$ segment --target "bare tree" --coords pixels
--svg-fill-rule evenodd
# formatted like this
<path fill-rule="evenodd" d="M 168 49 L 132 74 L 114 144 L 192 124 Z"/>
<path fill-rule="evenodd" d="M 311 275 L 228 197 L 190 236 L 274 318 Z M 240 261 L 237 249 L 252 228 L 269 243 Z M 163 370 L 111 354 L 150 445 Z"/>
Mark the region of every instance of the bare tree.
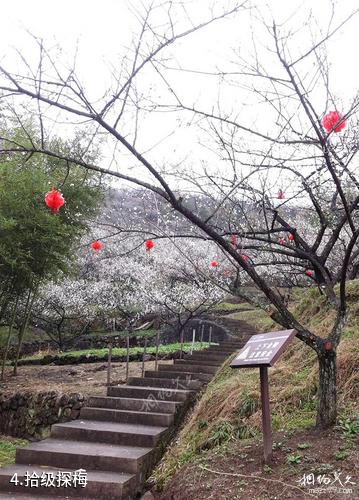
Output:
<path fill-rule="evenodd" d="M 356 114 L 359 99 L 355 97 L 334 127 L 350 119 L 350 125 L 339 136 L 333 130 L 323 131 L 321 120 L 326 110 L 336 109 L 338 105 L 330 90 L 325 45 L 355 14 L 339 22 L 334 12 L 324 33 L 309 32 L 309 45 L 298 53 L 297 32 L 276 23 L 269 24 L 255 7 L 251 12 L 252 18 L 261 23 L 261 29 L 252 33 L 254 45 L 252 60 L 244 60 L 240 52 L 234 53 L 233 70 L 221 69 L 206 74 L 208 79 L 216 78 L 226 91 L 235 88 L 248 90 L 248 100 L 260 106 L 259 116 L 248 116 L 242 121 L 235 111 L 225 109 L 220 100 L 206 109 L 187 101 L 173 75 L 187 70 L 173 61 L 168 49 L 176 42 L 212 25 L 216 26 L 232 15 L 242 16 L 247 3 L 237 4 L 227 11 L 213 12 L 207 21 L 194 25 L 184 12 L 184 4 L 168 1 L 160 5 L 161 18 L 152 19 L 155 8 L 137 14 L 142 23 L 138 40 L 113 73 L 113 84 L 106 91 L 102 99 L 90 99 L 76 74 L 74 65 L 67 71 L 62 70 L 41 40 L 34 39 L 39 48 L 39 59 L 35 69 L 23 59 L 23 73 L 13 72 L 1 66 L 1 101 L 22 121 L 15 105 L 17 100 L 23 105 L 36 101 L 42 140 L 25 144 L 2 137 L 2 151 L 7 154 L 22 152 L 26 155 L 42 154 L 65 159 L 69 162 L 113 177 L 153 192 L 197 230 L 190 235 L 212 240 L 235 266 L 242 270 L 261 293 L 252 293 L 245 287 L 234 287 L 233 292 L 267 311 L 275 321 L 287 328 L 296 328 L 297 337 L 317 353 L 319 364 L 319 384 L 317 424 L 320 428 L 332 425 L 336 419 L 336 351 L 347 315 L 346 284 L 348 270 L 358 268 L 358 248 L 359 224 L 356 212 L 359 201 L 359 183 L 355 161 L 358 148 Z M 172 112 L 207 134 L 206 148 L 218 157 L 219 166 L 216 170 L 205 164 L 191 169 L 183 160 L 171 161 L 164 167 L 154 158 L 145 138 L 140 149 L 140 123 L 156 112 Z M 302 325 L 287 307 L 287 300 L 272 283 L 270 271 L 267 275 L 262 269 L 275 269 L 286 266 L 300 278 L 314 280 L 338 314 L 329 339 L 323 339 Z M 104 134 L 114 153 L 107 166 L 94 165 L 67 154 L 56 153 L 48 147 L 46 125 L 54 116 L 54 109 L 63 117 L 70 116 L 87 134 L 87 143 L 83 133 L 78 148 L 90 149 L 99 133 Z M 206 214 L 189 204 L 185 194 L 190 191 L 207 199 L 209 209 Z M 140 85 L 141 75 L 158 89 L 161 84 L 167 89 L 159 103 L 150 94 L 150 87 Z M 122 167 L 124 159 L 117 156 L 119 149 L 134 159 L 131 171 Z M 177 27 L 184 19 L 190 24 L 180 32 Z M 264 35 L 268 38 L 267 55 L 261 39 Z M 310 22 L 303 26 L 310 29 L 315 25 Z M 339 281 L 339 295 L 334 287 Z M 190 68 L 194 78 L 198 72 Z M 339 267 L 333 270 L 333 262 Z"/>

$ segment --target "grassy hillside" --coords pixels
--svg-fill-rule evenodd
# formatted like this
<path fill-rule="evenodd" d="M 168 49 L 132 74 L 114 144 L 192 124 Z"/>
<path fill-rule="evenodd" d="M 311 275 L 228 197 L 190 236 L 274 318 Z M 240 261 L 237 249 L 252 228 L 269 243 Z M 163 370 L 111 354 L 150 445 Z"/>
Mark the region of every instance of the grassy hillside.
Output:
<path fill-rule="evenodd" d="M 187 420 L 177 439 L 153 474 L 157 487 L 161 488 L 184 464 L 199 460 L 199 456 L 209 450 L 218 448 L 223 450 L 223 445 L 240 440 L 259 437 L 261 428 L 261 418 L 259 380 L 258 370 L 250 369 L 232 370 L 228 360 L 211 383 Z M 270 371 L 270 392 L 273 430 L 287 432 L 313 427 L 315 421 L 317 382 L 317 364 L 315 352 L 295 338 L 290 347 Z M 358 411 L 359 389 L 359 375 L 357 368 L 359 353 L 359 282 L 350 282 L 348 286 L 350 312 L 342 341 L 338 349 L 338 371 L 339 413 L 343 427 L 350 424 L 351 420 Z M 309 327 L 323 338 L 327 337 L 334 320 L 335 312 L 326 305 L 324 299 L 316 289 L 296 290 L 292 297 L 291 308 L 301 322 Z M 237 312 L 226 316 L 248 321 L 260 331 L 268 331 L 278 327 L 261 310 Z"/>

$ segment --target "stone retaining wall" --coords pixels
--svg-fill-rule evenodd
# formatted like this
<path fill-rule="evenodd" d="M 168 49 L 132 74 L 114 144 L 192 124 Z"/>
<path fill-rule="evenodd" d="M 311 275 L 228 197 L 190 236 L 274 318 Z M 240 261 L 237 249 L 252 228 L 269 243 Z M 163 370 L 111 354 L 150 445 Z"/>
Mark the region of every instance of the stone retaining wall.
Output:
<path fill-rule="evenodd" d="M 3 434 L 32 440 L 41 439 L 48 436 L 52 424 L 59 422 L 63 422 L 75 419 L 79 416 L 80 410 L 85 403 L 86 398 L 81 394 L 75 393 L 67 394 L 59 393 L 55 391 L 31 393 L 18 393 L 10 397 L 0 396 L 0 434 Z"/>

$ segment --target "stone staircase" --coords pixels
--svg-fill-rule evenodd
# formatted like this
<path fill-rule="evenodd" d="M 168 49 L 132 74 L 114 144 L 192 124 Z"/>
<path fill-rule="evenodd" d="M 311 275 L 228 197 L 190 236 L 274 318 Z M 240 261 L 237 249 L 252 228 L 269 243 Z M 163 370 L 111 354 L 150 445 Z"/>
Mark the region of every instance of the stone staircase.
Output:
<path fill-rule="evenodd" d="M 239 337 L 229 338 L 219 344 L 175 360 L 173 364 L 159 365 L 157 371 L 146 371 L 143 378 L 133 377 L 124 385 L 108 387 L 107 396 L 90 396 L 87 406 L 82 408 L 79 419 L 53 425 L 49 438 L 16 450 L 16 464 L 0 469 L 0 499 L 40 499 L 55 498 L 60 499 L 77 498 L 115 500 L 140 498 L 140 493 L 146 478 L 162 455 L 166 446 L 201 387 L 211 379 L 227 357 L 242 347 L 248 337 L 254 333 L 250 328 Z M 81 485 L 81 473 L 73 473 L 79 469 L 85 470 L 87 479 L 86 487 Z M 75 477 L 78 484 L 74 488 Z"/>

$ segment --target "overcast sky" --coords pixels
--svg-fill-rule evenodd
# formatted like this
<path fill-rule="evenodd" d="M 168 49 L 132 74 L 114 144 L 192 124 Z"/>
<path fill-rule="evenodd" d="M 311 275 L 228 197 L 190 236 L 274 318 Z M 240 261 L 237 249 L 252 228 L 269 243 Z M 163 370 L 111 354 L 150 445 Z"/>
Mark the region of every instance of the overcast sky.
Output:
<path fill-rule="evenodd" d="M 64 49 L 61 58 L 70 60 L 75 46 L 79 42 L 78 73 L 86 83 L 86 88 L 93 97 L 99 98 L 108 86 L 110 79 L 110 63 L 116 66 L 122 56 L 131 45 L 131 39 L 138 26 L 134 13 L 143 5 L 147 6 L 150 2 L 146 0 L 128 2 L 124 0 L 66 0 L 60 1 L 38 0 L 18 0 L 14 2 L 1 2 L 0 59 L 8 68 L 15 60 L 14 47 L 29 61 L 36 59 L 36 52 L 27 31 L 44 38 L 47 47 L 57 42 Z M 256 16 L 247 11 L 228 20 L 221 21 L 172 47 L 169 52 L 181 66 L 192 70 L 211 71 L 217 68 L 231 67 L 235 49 L 245 56 L 252 52 L 251 31 L 253 27 L 260 42 L 263 34 L 263 51 L 267 34 L 256 22 Z M 332 67 L 330 82 L 333 92 L 345 107 L 357 91 L 359 78 L 359 66 L 356 53 L 358 45 L 359 14 L 337 33 L 327 46 Z M 308 20 L 315 32 L 318 27 L 326 25 L 331 13 L 329 0 L 290 1 L 286 0 L 253 0 L 252 5 L 258 6 L 258 12 L 270 22 L 272 16 L 280 26 L 286 20 L 293 30 L 302 28 Z M 174 72 L 171 83 L 176 86 L 189 103 L 199 103 L 205 107 L 218 98 L 218 82 L 212 84 L 209 78 Z M 196 144 L 198 137 L 185 131 L 178 133 L 174 142 L 168 142 L 156 149 L 158 160 L 165 157 L 168 143 L 176 154 L 185 156 L 192 152 L 192 163 L 198 152 Z M 161 118 L 148 116 L 142 127 L 139 148 L 145 150 L 165 136 L 170 128 Z M 229 0 L 208 1 L 204 0 L 185 1 L 194 21 L 207 19 L 209 14 L 207 7 L 213 5 L 217 11 L 223 6 L 235 4 Z M 235 105 L 244 110 L 251 104 L 241 90 L 228 88 L 221 94 L 224 104 Z M 340 1 L 334 25 L 338 24 L 350 12 L 359 7 L 358 0 Z M 311 44 L 307 31 L 300 32 L 292 49 L 298 54 L 303 53 Z M 257 108 L 252 107 L 246 119 L 256 121 L 258 116 Z M 179 145 L 186 142 L 186 152 L 178 150 Z M 178 20 L 180 26 L 185 17 Z"/>

